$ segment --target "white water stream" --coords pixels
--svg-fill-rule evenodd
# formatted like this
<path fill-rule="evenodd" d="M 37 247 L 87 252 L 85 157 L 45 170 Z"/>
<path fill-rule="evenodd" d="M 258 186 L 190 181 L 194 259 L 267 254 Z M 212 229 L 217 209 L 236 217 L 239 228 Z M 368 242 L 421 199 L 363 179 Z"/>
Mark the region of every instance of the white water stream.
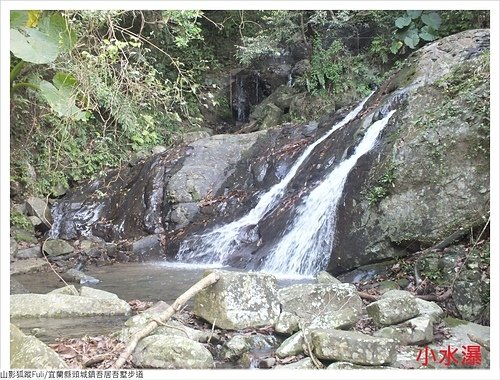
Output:
<path fill-rule="evenodd" d="M 387 117 L 374 123 L 369 129 L 352 156 L 340 163 L 326 179 L 316 188 L 310 194 L 299 207 L 293 225 L 289 228 L 280 242 L 269 255 L 263 269 L 264 271 L 288 275 L 312 275 L 326 266 L 324 261 L 328 260 L 332 234 L 335 223 L 332 215 L 340 198 L 347 175 L 358 159 L 372 148 L 380 132 L 386 124 L 393 111 Z M 176 259 L 182 262 L 215 263 L 223 265 L 228 258 L 240 248 L 242 241 L 242 230 L 246 228 L 252 228 L 269 212 L 276 208 L 282 198 L 289 183 L 293 179 L 300 167 L 309 156 L 313 150 L 333 133 L 354 119 L 362 109 L 371 94 L 340 122 L 335 125 L 322 137 L 307 147 L 291 168 L 287 175 L 278 183 L 261 196 L 256 206 L 241 218 L 201 235 L 195 235 L 186 239 L 181 245 Z"/>

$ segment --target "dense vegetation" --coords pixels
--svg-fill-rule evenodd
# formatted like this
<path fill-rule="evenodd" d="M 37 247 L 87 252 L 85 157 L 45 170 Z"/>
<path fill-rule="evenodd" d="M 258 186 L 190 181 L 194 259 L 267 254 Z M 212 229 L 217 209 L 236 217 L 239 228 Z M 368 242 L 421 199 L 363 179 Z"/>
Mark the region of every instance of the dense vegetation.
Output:
<path fill-rule="evenodd" d="M 310 67 L 295 85 L 318 97 L 339 97 L 344 93 L 362 94 L 378 83 L 413 50 L 432 40 L 467 29 L 489 27 L 488 11 L 190 11 L 11 11 L 11 197 L 21 197 L 27 194 L 58 196 L 70 185 L 101 174 L 108 168 L 119 165 L 136 152 L 145 151 L 158 144 L 172 145 L 179 134 L 218 122 L 217 117 L 230 114 L 227 93 L 221 90 L 221 81 L 209 78 L 227 78 L 227 73 L 236 67 L 250 66 L 263 57 L 282 54 L 297 43 L 306 48 Z"/>

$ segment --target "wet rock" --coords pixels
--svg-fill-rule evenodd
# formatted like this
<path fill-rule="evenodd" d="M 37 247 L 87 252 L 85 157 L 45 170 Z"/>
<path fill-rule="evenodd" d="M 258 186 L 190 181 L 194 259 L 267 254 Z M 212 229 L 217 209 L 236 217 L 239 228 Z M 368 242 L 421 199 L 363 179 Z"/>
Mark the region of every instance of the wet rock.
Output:
<path fill-rule="evenodd" d="M 128 315 L 131 309 L 127 302 L 113 297 L 99 297 L 99 298 L 76 295 L 48 293 L 50 294 L 23 294 L 11 295 L 10 301 L 10 314 L 12 319 L 21 318 L 54 318 L 77 317 L 82 317 L 104 315 Z"/>
<path fill-rule="evenodd" d="M 350 284 L 298 284 L 278 290 L 278 294 L 279 300 L 282 306 L 282 310 L 296 315 L 305 322 L 309 322 L 316 316 L 323 313 L 336 312 L 342 309 L 347 308 L 353 309 L 357 314 L 361 313 L 362 303 L 361 298 L 357 295 L 356 288 Z"/>
<path fill-rule="evenodd" d="M 259 130 L 266 130 L 277 126 L 281 123 L 281 119 L 283 114 L 283 112 L 276 104 L 268 103 L 263 110 L 264 116 L 259 122 Z"/>
<path fill-rule="evenodd" d="M 374 337 L 357 332 L 336 330 L 323 330 L 319 329 L 311 331 L 312 342 L 314 354 L 320 359 L 339 361 L 347 361 L 353 363 L 364 365 L 377 365 L 390 364 L 395 361 L 397 352 L 395 342 L 390 339 L 380 338 Z"/>
<path fill-rule="evenodd" d="M 18 246 L 16 241 L 11 236 L 10 241 L 10 257 L 13 258 L 17 256 L 18 252 Z"/>
<path fill-rule="evenodd" d="M 44 370 L 67 369 L 68 367 L 61 357 L 52 349 L 35 337 L 26 335 L 17 327 L 11 323 L 10 328 L 10 367 L 13 369 L 37 369 Z"/>
<path fill-rule="evenodd" d="M 316 277 L 316 279 L 317 283 L 322 284 L 342 284 L 342 282 L 327 272 L 325 271 L 320 271 Z"/>
<path fill-rule="evenodd" d="M 46 227 L 47 229 L 51 228 L 53 222 L 50 210 L 50 207 L 46 201 L 42 199 L 35 197 L 31 197 L 26 200 L 26 205 L 27 211 L 29 216 L 35 216 L 39 218 Z"/>
<path fill-rule="evenodd" d="M 395 296 L 381 299 L 372 303 L 366 307 L 366 310 L 373 320 L 378 325 L 392 325 L 409 319 L 415 317 L 420 313 L 415 300 L 415 297 L 411 296 Z"/>
<path fill-rule="evenodd" d="M 42 257 L 41 248 L 40 246 L 36 246 L 32 247 L 19 250 L 15 256 L 18 259 L 22 259 L 37 258 Z"/>
<path fill-rule="evenodd" d="M 278 358 L 284 358 L 290 356 L 294 356 L 299 354 L 303 352 L 304 339 L 303 332 L 299 331 L 285 340 L 278 348 L 275 353 Z"/>
<path fill-rule="evenodd" d="M 159 235 L 149 235 L 134 242 L 132 246 L 132 251 L 135 257 L 142 261 L 148 258 L 157 257 L 161 254 L 163 250 L 161 245 Z"/>
<path fill-rule="evenodd" d="M 175 228 L 182 228 L 188 225 L 193 219 L 199 211 L 199 207 L 197 203 L 181 203 L 172 207 L 172 211 L 170 219 L 175 224 Z"/>
<path fill-rule="evenodd" d="M 258 368 L 263 369 L 269 369 L 275 366 L 276 362 L 276 359 L 272 357 L 268 358 L 265 358 L 260 360 L 258 364 Z"/>
<path fill-rule="evenodd" d="M 59 239 L 53 240 L 46 240 L 42 247 L 43 250 L 47 256 L 52 257 L 70 254 L 74 252 L 74 248 L 67 242 L 63 240 Z"/>
<path fill-rule="evenodd" d="M 207 270 L 204 275 L 214 272 L 220 274 L 220 279 L 214 284 L 200 292 L 195 298 L 194 314 L 223 329 L 237 329 L 261 327 L 274 324 L 279 315 L 279 304 L 277 294 L 277 285 L 275 276 L 262 273 L 254 273 L 236 272 L 221 270 Z"/>
<path fill-rule="evenodd" d="M 170 203 L 185 203 L 198 202 L 210 192 L 215 193 L 220 187 L 231 172 L 230 167 L 236 163 L 241 157 L 243 153 L 249 149 L 256 141 L 259 135 L 258 133 L 240 135 L 216 135 L 206 139 L 198 140 L 189 145 L 191 149 L 180 170 L 173 174 L 167 185 L 167 192 Z"/>
<path fill-rule="evenodd" d="M 141 340 L 132 354 L 132 361 L 134 365 L 141 368 L 184 369 L 207 369 L 214 368 L 214 363 L 213 358 L 209 351 L 201 344 L 185 337 L 178 336 L 152 335 Z"/>
<path fill-rule="evenodd" d="M 280 365 L 275 367 L 275 369 L 284 369 L 288 370 L 295 369 L 301 369 L 305 370 L 312 369 L 317 369 L 312 360 L 308 357 L 297 361 L 297 362 L 285 365 Z"/>
<path fill-rule="evenodd" d="M 99 280 L 91 276 L 87 275 L 81 271 L 76 269 L 70 269 L 63 274 L 62 273 L 62 277 L 65 281 L 69 282 L 73 282 L 81 284 L 96 284 L 100 282 Z"/>
<path fill-rule="evenodd" d="M 428 316 L 418 316 L 420 317 L 413 318 L 401 324 L 385 327 L 377 331 L 372 335 L 379 337 L 390 338 L 404 345 L 421 345 L 432 342 L 434 338 L 433 333 L 433 319 Z"/>
<path fill-rule="evenodd" d="M 273 347 L 276 345 L 276 338 L 271 335 L 256 334 L 254 335 L 237 335 L 233 336 L 230 340 L 226 342 L 222 349 L 221 353 L 221 357 L 226 360 L 234 360 L 240 357 L 243 353 L 255 350 Z"/>
<path fill-rule="evenodd" d="M 283 311 L 280 314 L 276 323 L 274 327 L 276 332 L 284 334 L 291 334 L 299 330 L 299 322 L 300 322 L 299 318 L 295 313 Z"/>
<path fill-rule="evenodd" d="M 12 275 L 19 274 L 32 273 L 49 270 L 50 264 L 45 260 L 38 258 L 28 258 L 30 259 L 20 260 L 11 263 L 10 268 L 10 274 Z"/>

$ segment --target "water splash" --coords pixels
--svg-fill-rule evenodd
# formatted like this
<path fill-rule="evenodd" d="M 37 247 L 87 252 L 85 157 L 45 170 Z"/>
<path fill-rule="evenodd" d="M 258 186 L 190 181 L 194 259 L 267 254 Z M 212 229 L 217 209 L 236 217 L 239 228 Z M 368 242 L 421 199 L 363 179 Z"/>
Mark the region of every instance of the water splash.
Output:
<path fill-rule="evenodd" d="M 316 147 L 329 137 L 334 132 L 354 119 L 362 109 L 365 103 L 373 93 L 367 97 L 341 121 L 333 126 L 326 134 L 312 144 L 308 146 L 296 161 L 283 179 L 260 197 L 256 206 L 247 214 L 241 218 L 230 223 L 222 226 L 202 235 L 195 235 L 183 241 L 175 260 L 187 262 L 216 263 L 224 264 L 227 259 L 240 247 L 247 237 L 247 235 L 244 230 L 256 225 L 266 214 L 277 207 L 284 194 L 285 190 L 292 179 L 293 179 L 300 167 Z"/>
<path fill-rule="evenodd" d="M 295 215 L 289 219 L 293 222 L 283 237 L 268 255 L 266 261 L 261 270 L 266 272 L 308 275 L 313 275 L 327 266 L 332 247 L 335 228 L 336 214 L 338 203 L 342 195 L 344 186 L 348 175 L 360 157 L 369 152 L 374 146 L 380 133 L 395 111 L 391 111 L 384 117 L 371 125 L 352 155 L 337 165 L 334 169 L 307 197 L 296 209 Z"/>

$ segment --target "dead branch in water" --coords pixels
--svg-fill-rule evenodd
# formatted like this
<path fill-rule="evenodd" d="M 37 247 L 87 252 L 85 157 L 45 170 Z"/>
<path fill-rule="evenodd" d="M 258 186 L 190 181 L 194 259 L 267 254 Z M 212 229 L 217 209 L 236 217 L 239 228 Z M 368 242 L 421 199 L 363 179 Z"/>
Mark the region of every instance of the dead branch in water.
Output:
<path fill-rule="evenodd" d="M 190 299 L 202 290 L 218 281 L 220 277 L 217 273 L 212 273 L 199 281 L 180 296 L 175 301 L 167 310 L 157 316 L 142 329 L 137 332 L 132 336 L 130 341 L 115 363 L 113 368 L 120 369 L 125 363 L 134 350 L 141 339 L 147 336 L 158 326 L 159 322 L 164 323 L 167 321 L 185 305 L 189 299 Z"/>

